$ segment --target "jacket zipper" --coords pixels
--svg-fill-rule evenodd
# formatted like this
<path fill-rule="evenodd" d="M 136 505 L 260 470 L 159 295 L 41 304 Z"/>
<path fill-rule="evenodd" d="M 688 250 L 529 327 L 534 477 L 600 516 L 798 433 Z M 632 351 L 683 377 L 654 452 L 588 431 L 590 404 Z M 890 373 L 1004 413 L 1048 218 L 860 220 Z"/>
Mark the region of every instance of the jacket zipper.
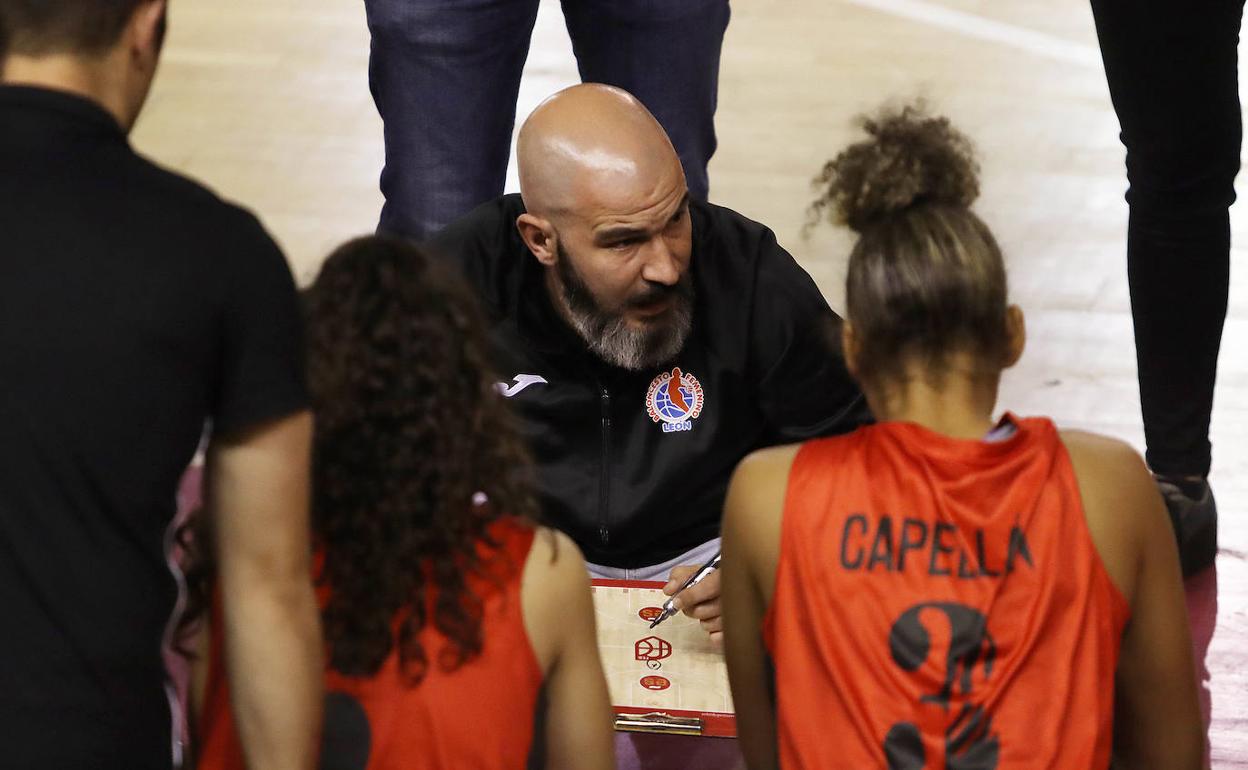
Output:
<path fill-rule="evenodd" d="M 599 506 L 599 542 L 604 546 L 608 544 L 610 536 L 608 525 L 610 482 L 610 433 L 611 427 L 610 404 L 610 394 L 605 386 L 600 386 L 601 422 L 601 431 L 602 447 L 600 465 Z"/>

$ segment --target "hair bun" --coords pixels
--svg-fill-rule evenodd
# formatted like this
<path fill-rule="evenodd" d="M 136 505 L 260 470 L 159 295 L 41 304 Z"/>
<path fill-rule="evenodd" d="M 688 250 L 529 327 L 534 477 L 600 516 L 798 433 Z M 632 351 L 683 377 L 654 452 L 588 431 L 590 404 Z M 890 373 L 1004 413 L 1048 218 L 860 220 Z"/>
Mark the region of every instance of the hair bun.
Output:
<path fill-rule="evenodd" d="M 928 116 L 922 104 L 884 110 L 874 116 L 861 116 L 858 121 L 870 138 L 851 145 L 826 164 L 814 183 L 826 191 L 812 206 L 812 220 L 816 220 L 825 212 L 834 223 L 847 225 L 858 232 L 878 221 L 922 204 L 938 204 L 968 208 L 979 195 L 978 167 L 970 140 L 951 126 L 948 118 Z"/>

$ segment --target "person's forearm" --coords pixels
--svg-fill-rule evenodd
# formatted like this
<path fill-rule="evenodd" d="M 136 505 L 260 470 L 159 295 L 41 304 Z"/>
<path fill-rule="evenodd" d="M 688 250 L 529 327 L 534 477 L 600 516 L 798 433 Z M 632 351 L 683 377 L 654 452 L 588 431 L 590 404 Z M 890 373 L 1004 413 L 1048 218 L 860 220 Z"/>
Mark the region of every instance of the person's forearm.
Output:
<path fill-rule="evenodd" d="M 742 755 L 749 770 L 778 770 L 778 751 L 774 707 L 762 692 L 760 699 L 745 709 L 738 708 L 737 718 L 738 736 Z"/>
<path fill-rule="evenodd" d="M 1205 740 L 1203 730 L 1169 730 L 1162 728 L 1147 736 L 1136 735 L 1130 746 L 1115 745 L 1112 770 L 1149 770 L 1153 768 L 1174 768 L 1178 770 L 1200 770 L 1208 766 L 1205 760 Z"/>
<path fill-rule="evenodd" d="M 234 718 L 247 766 L 253 770 L 310 770 L 315 764 L 321 716 L 323 677 L 322 648 L 318 609 L 312 587 L 306 580 L 283 587 L 250 584 L 236 594 L 237 598 L 230 602 L 228 588 L 224 608 L 229 677 Z"/>
<path fill-rule="evenodd" d="M 775 705 L 770 686 L 771 675 L 761 637 L 754 629 L 761 626 L 761 618 L 751 615 L 747 627 L 729 625 L 725 651 L 733 699 L 737 706 L 737 726 L 739 744 L 749 770 L 774 770 L 778 765 Z"/>

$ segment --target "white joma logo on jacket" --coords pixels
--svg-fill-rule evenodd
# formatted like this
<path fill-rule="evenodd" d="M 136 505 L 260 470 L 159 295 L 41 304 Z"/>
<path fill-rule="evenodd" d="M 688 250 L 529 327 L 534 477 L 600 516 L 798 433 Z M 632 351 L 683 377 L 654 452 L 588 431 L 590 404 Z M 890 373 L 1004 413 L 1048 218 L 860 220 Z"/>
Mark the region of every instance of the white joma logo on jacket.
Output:
<path fill-rule="evenodd" d="M 514 377 L 514 384 L 510 384 L 503 382 L 496 383 L 496 387 L 501 394 L 506 398 L 510 398 L 515 396 L 530 386 L 536 384 L 549 384 L 542 376 L 531 374 L 519 374 Z"/>

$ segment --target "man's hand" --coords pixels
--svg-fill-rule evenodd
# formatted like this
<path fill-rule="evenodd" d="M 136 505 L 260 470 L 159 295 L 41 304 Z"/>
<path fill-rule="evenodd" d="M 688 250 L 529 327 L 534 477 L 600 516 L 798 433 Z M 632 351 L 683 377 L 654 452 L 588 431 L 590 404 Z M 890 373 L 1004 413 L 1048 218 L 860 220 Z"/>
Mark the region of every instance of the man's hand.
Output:
<path fill-rule="evenodd" d="M 722 612 L 720 599 L 721 589 L 720 570 L 714 569 L 698 583 L 683 591 L 675 601 L 675 606 L 687 616 L 699 620 L 703 629 L 707 631 L 716 649 L 722 649 Z M 663 592 L 669 596 L 676 594 L 688 579 L 699 569 L 701 565 L 684 565 L 673 569 Z"/>

